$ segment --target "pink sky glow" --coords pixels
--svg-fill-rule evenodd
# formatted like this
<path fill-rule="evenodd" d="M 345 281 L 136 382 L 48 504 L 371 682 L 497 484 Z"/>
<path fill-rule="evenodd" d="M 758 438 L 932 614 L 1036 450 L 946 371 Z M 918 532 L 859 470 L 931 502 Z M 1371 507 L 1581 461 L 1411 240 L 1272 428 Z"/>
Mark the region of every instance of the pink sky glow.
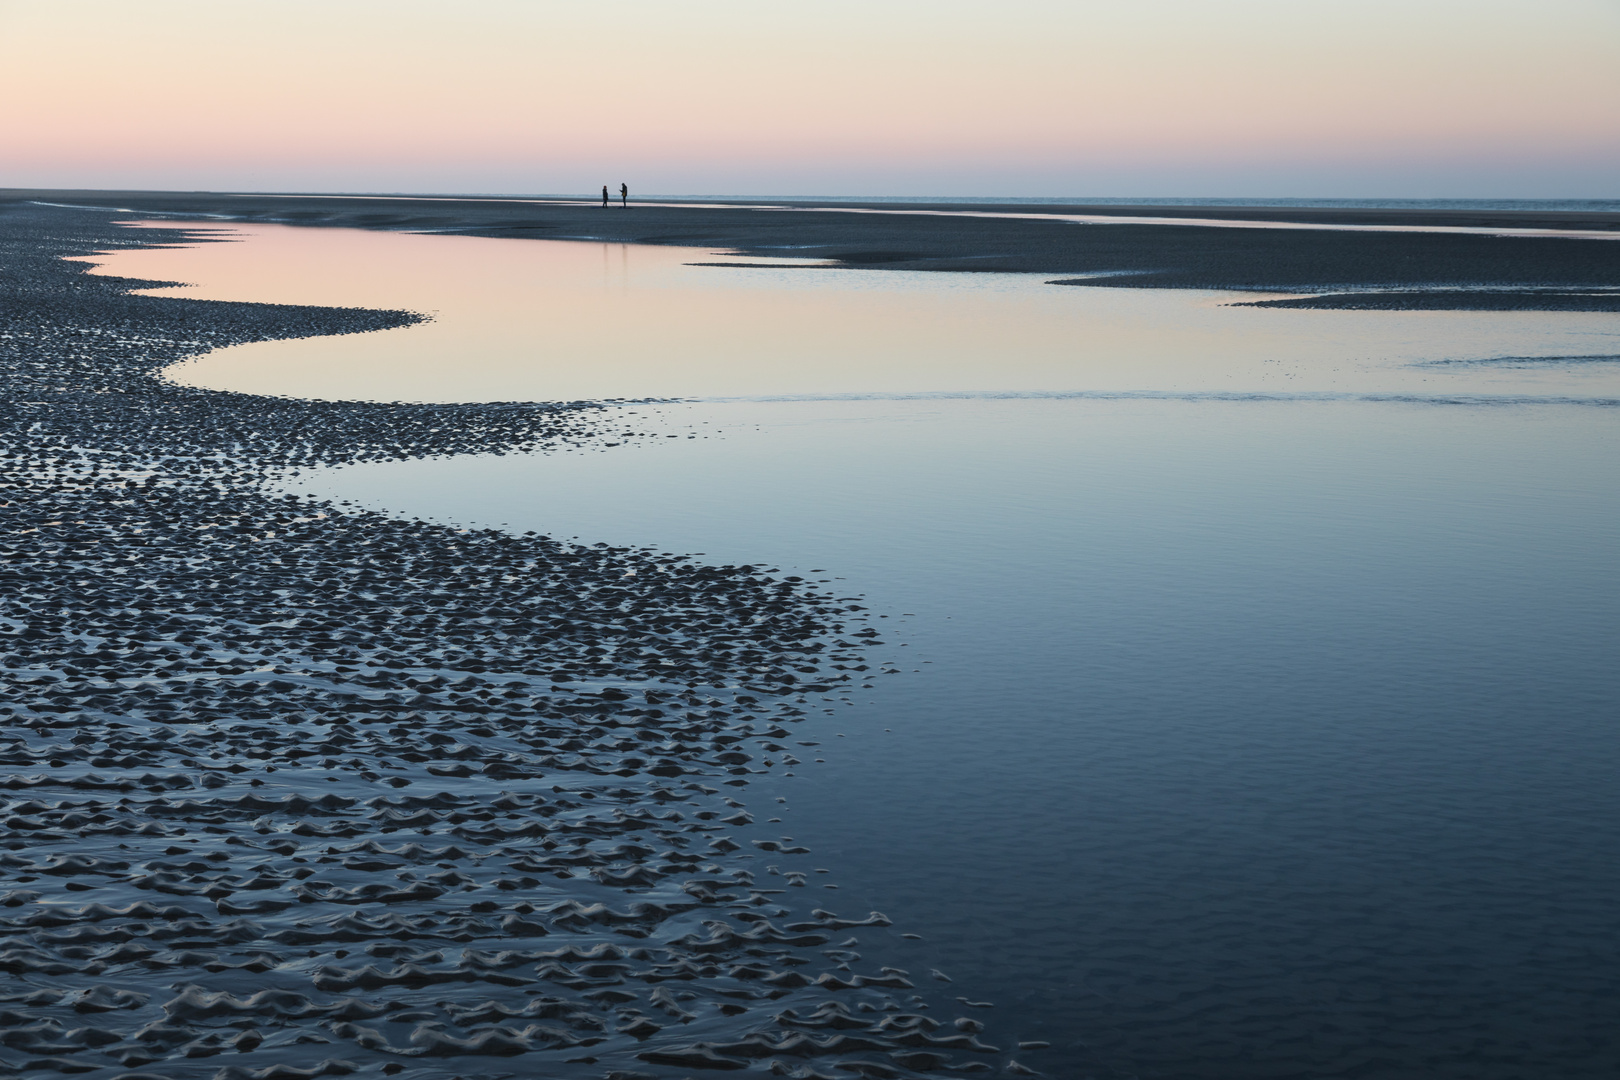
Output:
<path fill-rule="evenodd" d="M 734 0 L 572 2 L 361 0 L 212 3 L 189 0 L 0 0 L 0 185 L 111 188 L 577 193 L 627 178 L 636 191 L 667 194 L 1130 195 L 1620 197 L 1620 4 L 1610 0 L 1545 0 L 1541 3 L 1366 0 L 1353 6 L 1255 0 L 1136 0 L 1132 2 L 825 0 L 813 5 Z"/>

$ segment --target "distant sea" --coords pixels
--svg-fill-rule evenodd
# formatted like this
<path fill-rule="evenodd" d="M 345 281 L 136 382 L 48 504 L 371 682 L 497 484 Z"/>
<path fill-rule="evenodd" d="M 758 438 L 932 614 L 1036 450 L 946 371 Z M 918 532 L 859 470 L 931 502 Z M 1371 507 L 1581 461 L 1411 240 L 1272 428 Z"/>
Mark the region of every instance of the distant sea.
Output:
<path fill-rule="evenodd" d="M 639 192 L 632 195 L 633 201 L 669 203 L 762 203 L 865 204 L 869 203 L 1062 206 L 1129 206 L 1333 209 L 1385 209 L 1506 211 L 1620 212 L 1620 199 L 1388 199 L 1252 197 L 1113 197 L 1087 196 L 1039 197 L 942 195 L 916 196 L 875 194 L 859 195 L 660 194 Z M 393 198 L 598 200 L 600 192 L 551 193 L 445 192 L 348 192 L 318 194 Z"/>
<path fill-rule="evenodd" d="M 1405 199 L 1178 197 L 1003 197 L 866 195 L 862 196 L 793 195 L 755 196 L 730 195 L 647 196 L 643 198 L 677 202 L 751 201 L 770 202 L 866 203 L 876 202 L 938 204 L 1048 205 L 1291 208 L 1310 209 L 1371 209 L 1620 212 L 1620 199 Z"/>

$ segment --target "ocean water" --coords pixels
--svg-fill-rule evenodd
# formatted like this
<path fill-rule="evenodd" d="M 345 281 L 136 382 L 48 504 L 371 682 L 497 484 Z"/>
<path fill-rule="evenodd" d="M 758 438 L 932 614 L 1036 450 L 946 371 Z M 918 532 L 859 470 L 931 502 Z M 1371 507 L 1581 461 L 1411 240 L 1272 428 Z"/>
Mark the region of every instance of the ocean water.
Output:
<path fill-rule="evenodd" d="M 765 203 L 800 202 L 816 204 L 856 203 L 1065 206 L 1125 206 L 1283 208 L 1318 209 L 1406 209 L 1415 210 L 1620 212 L 1620 200 L 1595 198 L 1540 199 L 1354 198 L 1312 197 L 1100 196 L 966 196 L 946 194 L 901 196 L 880 194 L 860 195 L 773 194 L 739 195 L 732 193 L 702 194 L 654 194 L 636 197 L 668 202 L 731 202 Z M 438 198 L 528 198 L 597 201 L 600 196 L 592 191 L 571 193 L 439 194 Z M 414 196 L 395 195 L 386 197 L 409 198 Z"/>
<path fill-rule="evenodd" d="M 389 333 L 224 349 L 173 371 L 182 382 L 258 392 L 421 400 L 683 398 L 621 405 L 617 446 L 368 465 L 272 479 L 281 486 L 411 515 L 767 564 L 859 595 L 884 633 L 865 687 L 799 726 L 822 760 L 777 783 L 794 837 L 837 875 L 842 901 L 887 912 L 958 992 L 1047 1048 L 1020 1057 L 1052 1077 L 1609 1077 L 1620 1064 L 1615 1008 L 1620 996 L 1620 564 L 1620 316 L 1597 314 L 1320 312 L 1230 308 L 1231 294 L 1046 287 L 1038 277 L 686 266 L 707 251 L 249 227 L 237 243 L 109 255 L 101 272 L 198 283 L 177 295 L 418 308 L 437 321 Z"/>
<path fill-rule="evenodd" d="M 747 196 L 748 201 L 776 199 L 822 203 L 850 202 L 1060 205 L 1210 207 L 1333 209 L 1408 209 L 1415 210 L 1620 212 L 1620 199 L 1475 199 L 1248 197 L 1184 197 L 1080 196 L 1065 197 L 921 196 Z M 657 197 L 675 201 L 709 201 L 739 198 L 733 195 Z M 591 198 L 589 194 L 571 197 Z"/>

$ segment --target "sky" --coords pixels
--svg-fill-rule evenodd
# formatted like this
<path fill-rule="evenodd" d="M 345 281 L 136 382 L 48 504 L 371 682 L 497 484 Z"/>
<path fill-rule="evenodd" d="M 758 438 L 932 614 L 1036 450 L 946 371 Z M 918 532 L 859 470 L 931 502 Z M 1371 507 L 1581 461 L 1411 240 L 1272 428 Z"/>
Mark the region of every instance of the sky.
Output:
<path fill-rule="evenodd" d="M 595 191 L 604 183 L 648 194 L 1126 197 L 1620 198 L 1620 0 L 995 0 L 610 0 L 0 0 L 0 187 L 541 194 Z"/>

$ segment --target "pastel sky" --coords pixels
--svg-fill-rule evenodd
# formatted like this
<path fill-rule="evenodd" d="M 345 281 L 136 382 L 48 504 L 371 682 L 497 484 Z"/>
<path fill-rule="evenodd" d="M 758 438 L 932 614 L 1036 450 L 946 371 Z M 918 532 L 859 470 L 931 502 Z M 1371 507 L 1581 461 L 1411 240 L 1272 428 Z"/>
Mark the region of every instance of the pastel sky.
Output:
<path fill-rule="evenodd" d="M 1620 197 L 1620 0 L 793 0 L 0 0 L 0 186 L 404 192 L 579 193 L 624 180 L 641 193 L 1050 196 Z"/>

